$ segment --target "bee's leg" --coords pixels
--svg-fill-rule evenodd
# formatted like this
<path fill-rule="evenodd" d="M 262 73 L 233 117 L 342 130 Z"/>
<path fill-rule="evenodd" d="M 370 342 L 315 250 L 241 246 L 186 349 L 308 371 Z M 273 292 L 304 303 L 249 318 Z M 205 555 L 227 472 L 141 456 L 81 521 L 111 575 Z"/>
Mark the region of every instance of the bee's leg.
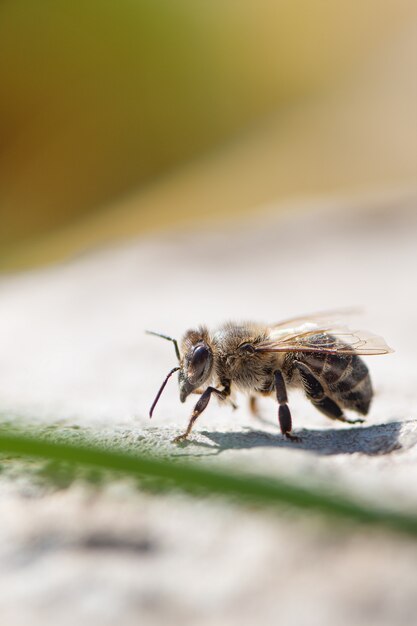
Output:
<path fill-rule="evenodd" d="M 249 398 L 249 407 L 251 414 L 255 417 L 260 417 L 257 397 L 253 395 L 252 394 Z"/>
<path fill-rule="evenodd" d="M 229 398 L 225 397 L 227 396 L 222 396 L 222 399 L 227 400 L 234 410 L 235 410 L 238 408 L 236 404 Z M 199 388 L 194 390 L 190 393 L 197 395 L 202 395 L 204 391 L 203 389 Z"/>
<path fill-rule="evenodd" d="M 231 398 L 227 398 L 226 396 L 222 396 L 222 399 L 227 400 L 233 409 L 235 410 L 239 407 L 235 404 Z M 197 395 L 202 395 L 204 391 L 203 389 L 199 388 L 194 390 L 190 393 Z"/>
<path fill-rule="evenodd" d="M 344 415 L 342 410 L 336 402 L 326 395 L 323 387 L 320 382 L 314 375 L 310 368 L 306 364 L 299 361 L 295 361 L 294 364 L 297 368 L 300 374 L 303 387 L 307 396 L 316 408 L 328 417 L 340 421 L 353 424 L 356 423 L 364 423 L 363 419 L 359 418 L 351 420 Z"/>
<path fill-rule="evenodd" d="M 300 438 L 291 434 L 292 426 L 292 422 L 290 410 L 287 403 L 288 400 L 285 383 L 281 372 L 278 369 L 274 374 L 276 395 L 279 405 L 279 421 L 282 434 L 289 439 L 295 441 L 301 441 Z"/>
<path fill-rule="evenodd" d="M 221 384 L 223 388 L 222 390 L 215 390 L 218 396 L 219 400 L 227 402 L 235 411 L 238 408 L 237 404 L 232 400 L 231 395 L 231 384 L 229 380 L 226 379 L 221 381 Z"/>
<path fill-rule="evenodd" d="M 230 386 L 225 387 L 222 391 L 213 387 L 209 386 L 202 394 L 195 406 L 187 427 L 186 431 L 182 434 L 176 437 L 173 441 L 174 443 L 178 443 L 185 440 L 190 433 L 195 422 L 200 414 L 204 411 L 208 404 L 212 393 L 214 393 L 223 399 L 227 397 L 230 393 Z"/>

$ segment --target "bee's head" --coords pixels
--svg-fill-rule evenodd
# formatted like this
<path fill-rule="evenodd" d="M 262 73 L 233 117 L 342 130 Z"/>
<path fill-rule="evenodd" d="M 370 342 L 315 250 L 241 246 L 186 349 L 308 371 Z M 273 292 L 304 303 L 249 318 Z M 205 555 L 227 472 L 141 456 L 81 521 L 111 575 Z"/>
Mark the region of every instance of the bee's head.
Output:
<path fill-rule="evenodd" d="M 210 346 L 207 328 L 201 327 L 196 330 L 189 330 L 182 339 L 181 348 L 182 358 L 180 364 L 179 376 L 180 398 L 181 402 L 184 402 L 188 395 L 207 381 L 211 375 L 213 364 L 213 354 Z"/>
<path fill-rule="evenodd" d="M 179 365 L 175 367 L 169 372 L 161 386 L 150 409 L 150 416 L 151 418 L 155 407 L 169 379 L 175 371 L 179 371 L 180 401 L 184 402 L 188 395 L 206 381 L 211 374 L 213 362 L 213 354 L 209 344 L 209 337 L 207 329 L 202 327 L 196 330 L 189 330 L 183 338 L 180 351 L 176 340 L 168 336 L 151 331 L 147 331 L 148 334 L 155 335 L 173 342 Z"/>

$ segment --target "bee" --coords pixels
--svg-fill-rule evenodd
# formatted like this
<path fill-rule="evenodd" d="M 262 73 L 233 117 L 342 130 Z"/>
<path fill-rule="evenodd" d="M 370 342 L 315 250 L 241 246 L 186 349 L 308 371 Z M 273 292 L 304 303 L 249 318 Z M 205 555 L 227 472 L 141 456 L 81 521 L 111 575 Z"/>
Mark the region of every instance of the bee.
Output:
<path fill-rule="evenodd" d="M 362 416 L 367 415 L 373 395 L 373 390 L 369 370 L 359 355 L 380 355 L 392 352 L 383 339 L 368 332 L 353 330 L 336 322 L 334 313 L 327 313 L 289 319 L 279 323 L 267 325 L 252 322 L 240 323 L 228 322 L 212 332 L 204 326 L 188 330 L 183 337 L 180 346 L 172 337 L 151 331 L 147 332 L 173 342 L 179 365 L 169 372 L 160 388 L 150 409 L 150 418 L 170 377 L 178 371 L 180 401 L 184 402 L 191 393 L 200 394 L 184 433 L 175 438 L 174 443 L 187 439 L 196 420 L 206 408 L 212 395 L 224 402 L 230 402 L 236 408 L 232 400 L 232 393 L 236 390 L 249 394 L 251 410 L 256 413 L 257 396 L 275 396 L 278 404 L 278 420 L 282 435 L 293 441 L 301 441 L 292 432 L 292 418 L 288 403 L 287 388 L 301 388 L 315 407 L 329 418 L 351 424 L 363 422 L 363 418 L 347 418 L 343 410 L 351 410 Z"/>

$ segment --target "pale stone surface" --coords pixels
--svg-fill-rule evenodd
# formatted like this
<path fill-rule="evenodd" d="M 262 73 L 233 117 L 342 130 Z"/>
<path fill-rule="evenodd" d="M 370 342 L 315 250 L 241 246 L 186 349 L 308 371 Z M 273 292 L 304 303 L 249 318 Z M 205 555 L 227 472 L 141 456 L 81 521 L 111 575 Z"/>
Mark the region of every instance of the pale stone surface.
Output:
<path fill-rule="evenodd" d="M 268 209 L 249 222 L 149 238 L 120 248 L 98 251 L 58 267 L 0 279 L 0 408 L 3 420 L 59 426 L 64 437 L 86 432 L 100 441 L 198 462 L 339 486 L 358 498 L 392 507 L 417 511 L 416 318 L 417 221 L 416 194 L 409 192 L 389 196 L 360 198 L 293 207 L 280 220 Z M 77 483 L 62 492 L 46 488 L 8 470 L 0 482 L 0 615 L 2 624 L 156 624 L 247 625 L 255 623 L 312 624 L 414 624 L 417 607 L 417 545 L 412 540 L 349 527 L 339 530 L 290 513 L 273 514 L 212 501 L 199 502 L 180 496 L 154 496 L 137 493 L 129 483 L 120 482 L 98 491 Z M 210 327 L 228 318 L 272 321 L 296 314 L 354 305 L 367 310 L 359 325 L 383 335 L 396 351 L 393 355 L 367 358 L 377 393 L 366 425 L 350 427 L 334 423 L 319 414 L 300 393 L 289 396 L 296 430 L 304 437 L 300 445 L 283 441 L 276 426 L 276 406 L 268 399 L 262 403 L 262 420 L 250 416 L 243 397 L 237 411 L 212 403 L 198 422 L 189 443 L 176 447 L 170 440 L 184 428 L 193 403 L 179 404 L 175 380 L 169 384 L 150 425 L 147 412 L 156 390 L 176 359 L 171 345 L 142 333 L 146 327 L 178 336 L 189 326 L 206 322 Z"/>

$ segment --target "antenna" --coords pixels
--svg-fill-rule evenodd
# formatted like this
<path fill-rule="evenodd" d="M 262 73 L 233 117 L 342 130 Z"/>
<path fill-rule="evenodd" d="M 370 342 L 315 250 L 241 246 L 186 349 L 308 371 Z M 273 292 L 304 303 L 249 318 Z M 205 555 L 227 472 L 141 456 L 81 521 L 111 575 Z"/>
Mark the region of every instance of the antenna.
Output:
<path fill-rule="evenodd" d="M 180 353 L 178 345 L 177 340 L 173 338 L 163 334 L 157 332 L 146 330 L 146 334 L 153 335 L 167 340 L 173 342 L 175 349 L 176 355 L 179 362 L 181 360 Z"/>
<path fill-rule="evenodd" d="M 149 416 L 151 418 L 156 405 L 167 383 L 169 379 L 172 375 L 174 373 L 180 369 L 181 368 L 177 366 L 170 371 L 166 377 L 158 392 L 154 401 L 150 409 Z"/>

